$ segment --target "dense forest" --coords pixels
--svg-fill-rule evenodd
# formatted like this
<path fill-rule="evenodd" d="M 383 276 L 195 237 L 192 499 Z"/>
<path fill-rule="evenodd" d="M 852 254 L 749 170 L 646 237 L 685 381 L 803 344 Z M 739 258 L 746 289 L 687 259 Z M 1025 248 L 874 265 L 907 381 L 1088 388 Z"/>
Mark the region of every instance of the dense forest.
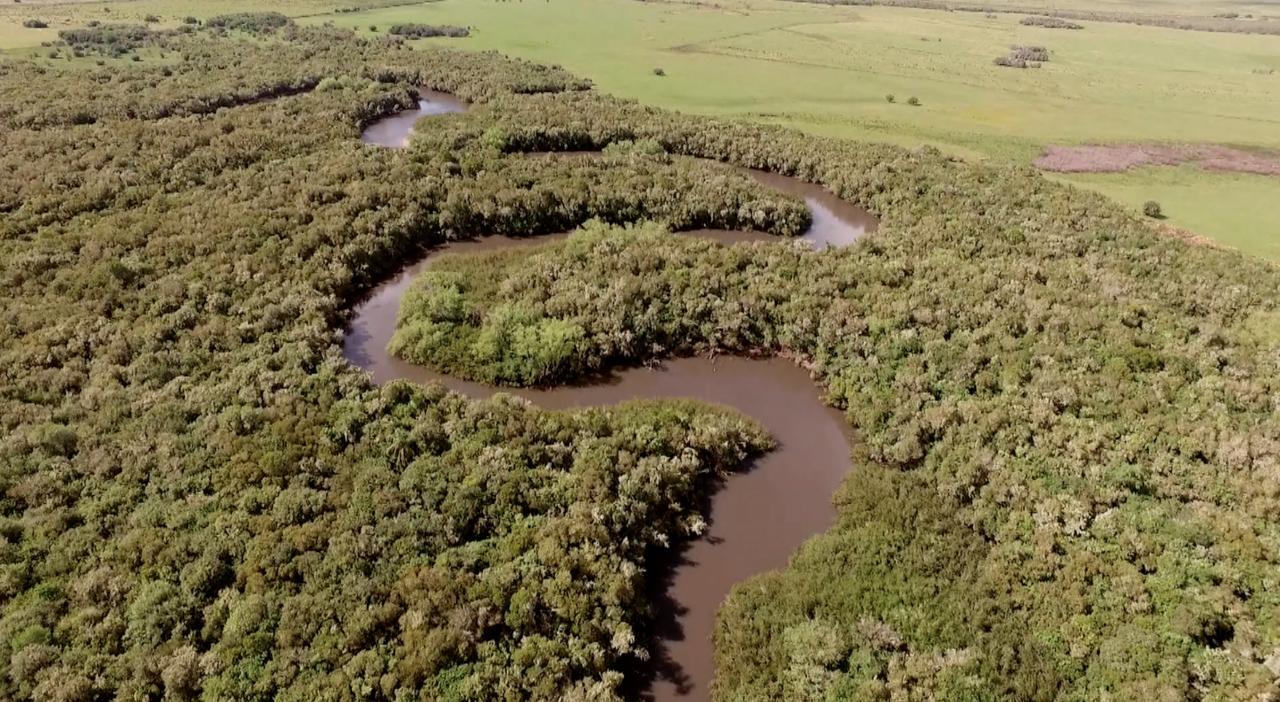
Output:
<path fill-rule="evenodd" d="M 59 67 L 0 62 L 0 261 L 0 642 L 0 699 L 616 700 L 643 651 L 648 609 L 642 586 L 653 555 L 690 531 L 714 476 L 769 448 L 768 436 L 737 414 L 688 402 L 653 402 L 569 413 L 546 412 L 507 397 L 480 402 L 400 382 L 377 388 L 338 352 L 346 309 L 375 283 L 433 243 L 497 232 L 532 235 L 588 226 L 567 240 L 527 250 L 441 260 L 406 295 L 398 351 L 464 375 L 517 384 L 562 381 L 611 364 L 693 352 L 781 353 L 809 366 L 858 432 L 857 468 L 836 497 L 839 523 L 800 550 L 790 567 L 740 585 L 719 614 L 717 699 L 1267 699 L 1280 672 L 1280 606 L 1275 579 L 1280 538 L 1280 271 L 1236 254 L 1165 239 L 1110 202 L 1018 168 L 960 163 L 933 150 L 852 144 L 768 127 L 674 114 L 607 97 L 556 68 L 242 17 L 209 29 L 121 34 L 166 52 L 167 60 Z M 808 220 L 801 204 L 686 155 L 773 171 L 819 183 L 881 216 L 879 232 L 853 247 L 816 252 L 790 241 L 728 246 L 668 233 L 668 228 L 747 227 L 794 235 Z M 413 103 L 415 86 L 454 92 L 474 104 L 467 114 L 435 117 L 402 151 L 360 144 L 360 127 Z M 601 156 L 533 156 L 527 152 L 605 150 Z"/>

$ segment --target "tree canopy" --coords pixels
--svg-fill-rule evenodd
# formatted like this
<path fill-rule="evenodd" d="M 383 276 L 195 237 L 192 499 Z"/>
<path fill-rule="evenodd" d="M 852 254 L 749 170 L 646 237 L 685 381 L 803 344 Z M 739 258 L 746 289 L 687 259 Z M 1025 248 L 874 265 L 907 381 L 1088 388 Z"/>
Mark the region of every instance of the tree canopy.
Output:
<path fill-rule="evenodd" d="M 18 60 L 0 63 L 0 699 L 610 700 L 644 656 L 638 633 L 649 618 L 642 589 L 651 555 L 688 531 L 713 476 L 766 449 L 769 439 L 744 417 L 688 402 L 659 401 L 568 413 L 544 412 L 507 397 L 476 403 L 434 387 L 378 386 L 340 357 L 340 332 L 349 306 L 388 274 L 434 243 L 496 232 L 540 234 L 584 225 L 586 232 L 526 253 L 454 259 L 430 267 L 401 311 L 406 335 L 418 323 L 453 325 L 449 336 L 414 335 L 401 351 L 452 371 L 507 382 L 548 382 L 619 362 L 688 352 L 785 353 L 810 367 L 859 434 L 856 470 L 836 497 L 840 520 L 787 567 L 739 586 L 719 614 L 717 699 L 1265 699 L 1280 669 L 1280 610 L 1275 584 L 1280 509 L 1280 272 L 1233 252 L 1190 246 L 1163 236 L 1099 196 L 1047 181 L 1029 169 L 959 162 L 931 150 L 848 143 L 774 128 L 670 113 L 607 97 L 563 71 L 493 55 L 410 48 L 399 41 L 286 24 L 248 40 L 220 29 L 167 33 L 138 40 L 162 42 L 175 62 L 50 68 Z M 867 207 L 881 218 L 877 234 L 845 250 L 809 251 L 791 241 L 725 246 L 668 233 L 665 228 L 744 227 L 791 235 L 805 224 L 803 209 L 692 156 L 801 177 Z M 421 127 L 407 150 L 361 145 L 357 136 L 368 122 L 414 104 L 416 87 L 452 91 L 474 105 Z M 610 149 L 599 158 L 532 158 L 524 152 Z"/>

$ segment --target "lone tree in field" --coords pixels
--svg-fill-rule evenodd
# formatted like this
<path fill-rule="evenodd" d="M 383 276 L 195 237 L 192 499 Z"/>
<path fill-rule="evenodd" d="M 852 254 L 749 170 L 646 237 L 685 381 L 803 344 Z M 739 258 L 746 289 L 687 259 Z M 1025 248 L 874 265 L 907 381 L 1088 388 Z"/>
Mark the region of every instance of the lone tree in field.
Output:
<path fill-rule="evenodd" d="M 1151 200 L 1145 202 L 1142 209 L 1145 216 L 1155 219 L 1163 219 L 1164 217 L 1161 206 L 1157 201 Z"/>

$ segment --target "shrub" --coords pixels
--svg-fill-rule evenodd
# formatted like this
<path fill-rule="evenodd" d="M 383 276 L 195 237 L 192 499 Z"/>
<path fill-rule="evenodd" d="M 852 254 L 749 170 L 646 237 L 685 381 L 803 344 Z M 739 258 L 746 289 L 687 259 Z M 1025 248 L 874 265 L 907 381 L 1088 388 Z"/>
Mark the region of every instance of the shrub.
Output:
<path fill-rule="evenodd" d="M 368 29 L 369 29 L 370 32 L 378 32 L 378 28 L 377 25 L 369 25 Z"/>
<path fill-rule="evenodd" d="M 1040 63 L 1049 61 L 1049 54 L 1047 48 L 1040 46 L 1011 45 L 1010 51 L 1007 55 L 995 58 L 994 63 L 999 66 L 1022 68 L 1038 68 Z"/>
<path fill-rule="evenodd" d="M 1013 55 L 1026 61 L 1047 62 L 1049 58 L 1048 50 L 1042 46 L 1035 46 L 1013 45 L 1010 47 Z"/>
<path fill-rule="evenodd" d="M 409 24 L 400 24 L 392 26 L 389 31 L 391 34 L 413 39 L 442 36 L 447 37 L 464 37 L 469 36 L 469 28 L 447 25 L 431 25 L 411 23 Z"/>
<path fill-rule="evenodd" d="M 666 75 L 664 68 L 658 67 L 653 69 L 653 75 L 661 77 Z"/>
<path fill-rule="evenodd" d="M 892 94 L 887 94 L 885 97 L 886 102 L 890 103 L 890 104 L 894 103 L 896 99 L 894 95 Z"/>
<path fill-rule="evenodd" d="M 206 26 L 217 29 L 236 30 L 252 33 L 260 33 L 271 32 L 292 22 L 288 17 L 278 12 L 242 12 L 215 16 L 207 20 Z"/>
<path fill-rule="evenodd" d="M 195 25 L 199 24 L 199 20 L 193 16 L 187 16 L 183 18 L 183 23 L 189 25 Z"/>
<path fill-rule="evenodd" d="M 160 17 L 153 14 L 149 14 L 144 17 L 144 22 L 149 23 L 156 23 L 160 22 Z"/>
<path fill-rule="evenodd" d="M 907 104 L 914 106 L 919 106 L 921 103 L 919 99 L 915 96 L 908 97 Z"/>
<path fill-rule="evenodd" d="M 1032 26 L 1036 26 L 1053 29 L 1064 29 L 1079 30 L 1084 28 L 1083 25 L 1056 17 L 1036 16 L 1028 16 L 1021 20 L 1021 25 Z"/>
<path fill-rule="evenodd" d="M 1142 209 L 1145 216 L 1155 219 L 1163 219 L 1164 217 L 1161 205 L 1156 201 L 1150 200 L 1145 202 Z"/>
<path fill-rule="evenodd" d="M 47 28 L 48 24 L 44 20 L 36 19 L 27 19 L 21 25 L 26 28 L 36 29 Z"/>
<path fill-rule="evenodd" d="M 118 57 L 143 46 L 152 35 L 151 31 L 141 25 L 132 25 L 112 24 L 110 25 L 97 25 L 85 28 L 65 30 L 59 31 L 59 38 L 75 49 L 82 51 L 88 51 Z"/>

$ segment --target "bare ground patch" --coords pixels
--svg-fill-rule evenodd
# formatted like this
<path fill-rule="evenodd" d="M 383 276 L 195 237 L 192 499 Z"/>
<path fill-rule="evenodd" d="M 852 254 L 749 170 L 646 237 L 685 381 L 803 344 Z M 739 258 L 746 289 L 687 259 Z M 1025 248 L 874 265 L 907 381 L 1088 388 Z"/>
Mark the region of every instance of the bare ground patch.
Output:
<path fill-rule="evenodd" d="M 1280 176 L 1280 153 L 1251 151 L 1227 146 L 1208 144 L 1115 144 L 1111 145 L 1051 146 L 1033 163 L 1043 170 L 1065 173 L 1105 173 L 1120 172 L 1141 166 L 1193 164 L 1209 170 Z"/>
<path fill-rule="evenodd" d="M 1188 244 L 1196 246 L 1201 246 L 1218 249 L 1228 250 L 1232 248 L 1224 245 L 1207 237 L 1194 233 L 1188 230 L 1165 223 L 1156 223 L 1151 225 L 1159 234 L 1180 240 Z"/>

